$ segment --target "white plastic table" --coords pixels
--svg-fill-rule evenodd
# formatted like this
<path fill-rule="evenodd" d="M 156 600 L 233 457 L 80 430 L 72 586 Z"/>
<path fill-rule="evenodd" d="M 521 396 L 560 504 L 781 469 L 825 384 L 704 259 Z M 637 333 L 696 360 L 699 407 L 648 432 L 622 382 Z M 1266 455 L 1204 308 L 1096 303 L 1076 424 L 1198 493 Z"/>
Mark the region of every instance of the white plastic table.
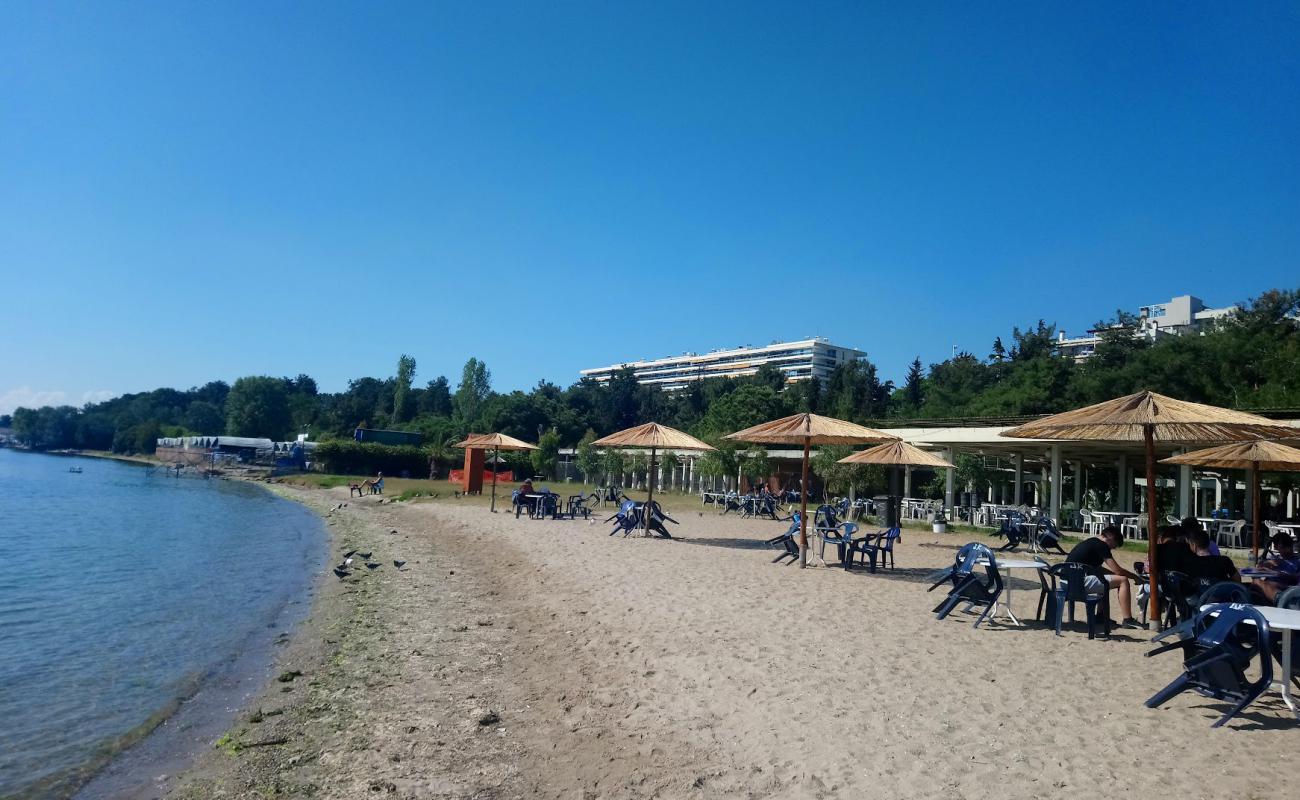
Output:
<path fill-rule="evenodd" d="M 1014 569 L 1031 569 L 1040 570 L 1047 569 L 1050 565 L 1044 562 L 1033 560 L 999 559 L 995 558 L 995 562 L 999 570 L 1003 572 L 1006 578 L 1004 582 L 1004 590 L 1005 604 L 1000 598 L 990 613 L 990 618 L 997 617 L 999 606 L 1005 611 L 1005 616 L 1014 625 L 1023 627 L 1023 623 L 1014 615 L 1011 608 L 1012 596 L 1012 585 L 1010 579 L 1010 571 Z M 976 563 L 982 566 L 988 566 L 987 560 L 981 560 Z"/>
<path fill-rule="evenodd" d="M 1281 681 L 1274 681 L 1274 688 L 1279 688 L 1283 699 L 1289 709 L 1300 718 L 1300 709 L 1291 690 L 1293 673 L 1292 654 L 1292 639 L 1293 631 L 1300 630 L 1300 610 L 1286 609 L 1269 606 L 1252 606 L 1268 622 L 1270 629 L 1281 631 L 1282 666 Z M 1204 610 L 1211 606 L 1207 605 L 1200 608 Z M 1267 652 L 1263 657 L 1272 657 Z"/>

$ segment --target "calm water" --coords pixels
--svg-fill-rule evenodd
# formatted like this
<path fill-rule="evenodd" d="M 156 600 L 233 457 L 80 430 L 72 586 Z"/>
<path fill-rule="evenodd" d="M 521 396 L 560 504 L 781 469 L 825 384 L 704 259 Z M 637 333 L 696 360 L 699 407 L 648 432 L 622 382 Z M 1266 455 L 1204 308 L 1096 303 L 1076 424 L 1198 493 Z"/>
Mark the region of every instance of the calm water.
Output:
<path fill-rule="evenodd" d="M 234 657 L 284 621 L 286 607 L 301 601 L 324 554 L 324 532 L 319 520 L 299 505 L 275 497 L 257 487 L 233 481 L 170 478 L 148 468 L 100 460 L 56 457 L 0 450 L 0 559 L 0 796 L 27 790 L 44 797 L 67 793 L 66 778 L 112 750 L 114 743 L 210 680 L 227 679 Z"/>

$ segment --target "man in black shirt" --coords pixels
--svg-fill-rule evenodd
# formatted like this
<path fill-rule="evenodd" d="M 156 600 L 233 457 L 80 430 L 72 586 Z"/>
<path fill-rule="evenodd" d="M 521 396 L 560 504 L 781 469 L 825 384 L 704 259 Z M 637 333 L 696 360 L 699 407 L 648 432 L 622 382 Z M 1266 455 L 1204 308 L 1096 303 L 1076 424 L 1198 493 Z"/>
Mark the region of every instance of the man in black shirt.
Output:
<path fill-rule="evenodd" d="M 1210 538 L 1208 533 L 1202 529 L 1192 533 L 1192 539 L 1196 552 L 1192 571 L 1188 573 L 1197 578 L 1201 578 L 1213 582 L 1227 581 L 1240 582 L 1240 574 L 1230 557 L 1219 555 L 1213 555 L 1209 548 Z"/>
<path fill-rule="evenodd" d="M 1066 558 L 1067 562 L 1086 564 L 1110 572 L 1105 578 L 1108 585 L 1104 586 L 1091 575 L 1087 586 L 1089 592 L 1098 594 L 1111 589 L 1118 590 L 1118 600 L 1123 613 L 1122 626 L 1126 628 L 1141 628 L 1140 624 L 1132 616 L 1132 595 L 1129 584 L 1130 580 L 1139 581 L 1138 576 L 1120 566 L 1114 559 L 1112 551 L 1122 546 L 1123 538 L 1118 528 L 1112 525 L 1105 528 L 1098 536 L 1085 539 L 1075 546 Z"/>

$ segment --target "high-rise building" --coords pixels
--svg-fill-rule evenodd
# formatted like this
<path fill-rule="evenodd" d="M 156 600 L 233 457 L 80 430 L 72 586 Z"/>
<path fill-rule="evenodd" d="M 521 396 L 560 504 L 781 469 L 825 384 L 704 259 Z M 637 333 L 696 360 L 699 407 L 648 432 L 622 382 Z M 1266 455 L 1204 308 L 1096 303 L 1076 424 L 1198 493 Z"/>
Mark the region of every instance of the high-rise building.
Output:
<path fill-rule="evenodd" d="M 627 362 L 608 366 L 581 370 L 580 375 L 605 383 L 620 369 L 631 368 L 640 384 L 656 384 L 667 390 L 681 389 L 692 381 L 713 377 L 737 377 L 754 375 L 762 365 L 770 365 L 780 370 L 789 384 L 814 378 L 825 381 L 836 367 L 867 355 L 862 351 L 833 344 L 823 338 L 815 338 L 795 342 L 775 343 L 761 347 L 743 346 L 732 349 L 721 349 L 702 354 L 690 352 L 677 356 Z"/>

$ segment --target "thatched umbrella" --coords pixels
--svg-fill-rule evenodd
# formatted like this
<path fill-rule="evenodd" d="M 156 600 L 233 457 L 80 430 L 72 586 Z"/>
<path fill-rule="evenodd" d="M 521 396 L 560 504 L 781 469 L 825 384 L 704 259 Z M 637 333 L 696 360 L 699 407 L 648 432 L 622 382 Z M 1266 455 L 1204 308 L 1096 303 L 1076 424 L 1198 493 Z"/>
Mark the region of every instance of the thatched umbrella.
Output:
<path fill-rule="evenodd" d="M 1260 471 L 1300 471 L 1300 449 L 1269 441 L 1252 441 L 1228 444 L 1183 454 L 1164 459 L 1160 463 L 1248 470 L 1252 471 L 1252 553 L 1257 560 L 1260 547 L 1261 508 L 1260 497 Z"/>
<path fill-rule="evenodd" d="M 497 479 L 496 459 L 499 459 L 499 450 L 537 450 L 537 446 L 501 433 L 491 433 L 489 434 L 471 434 L 453 446 L 464 449 L 492 449 L 494 459 L 490 509 L 494 514 Z"/>
<path fill-rule="evenodd" d="M 1296 429 L 1252 414 L 1173 399 L 1147 390 L 1083 408 L 1043 418 L 1003 432 L 1003 436 L 1018 438 L 1143 442 L 1145 446 L 1147 491 L 1148 549 L 1151 618 L 1159 620 L 1159 599 L 1157 581 L 1156 536 L 1152 535 L 1156 521 L 1155 442 L 1202 442 L 1243 441 L 1270 437 L 1277 438 L 1296 435 Z"/>
<path fill-rule="evenodd" d="M 837 463 L 877 465 L 888 466 L 892 469 L 901 466 L 914 466 L 953 469 L 955 465 L 940 457 L 900 440 L 885 443 L 862 451 L 856 452 L 842 459 Z M 896 520 L 886 519 L 886 526 L 892 525 Z M 893 505 L 895 501 L 892 496 L 889 504 Z M 891 488 L 895 485 L 891 476 Z"/>
<path fill-rule="evenodd" d="M 643 518 L 643 526 L 648 536 L 648 529 L 654 490 L 655 458 L 658 449 L 686 450 L 715 450 L 712 446 L 677 429 L 651 422 L 621 431 L 594 441 L 592 445 L 602 447 L 617 447 L 650 448 L 649 464 L 648 497 Z"/>
<path fill-rule="evenodd" d="M 803 445 L 800 526 L 800 557 L 801 569 L 807 566 L 807 503 L 810 448 L 811 444 L 856 444 L 891 441 L 899 437 L 845 421 L 809 413 L 801 413 L 728 434 L 723 438 L 749 442 Z"/>

